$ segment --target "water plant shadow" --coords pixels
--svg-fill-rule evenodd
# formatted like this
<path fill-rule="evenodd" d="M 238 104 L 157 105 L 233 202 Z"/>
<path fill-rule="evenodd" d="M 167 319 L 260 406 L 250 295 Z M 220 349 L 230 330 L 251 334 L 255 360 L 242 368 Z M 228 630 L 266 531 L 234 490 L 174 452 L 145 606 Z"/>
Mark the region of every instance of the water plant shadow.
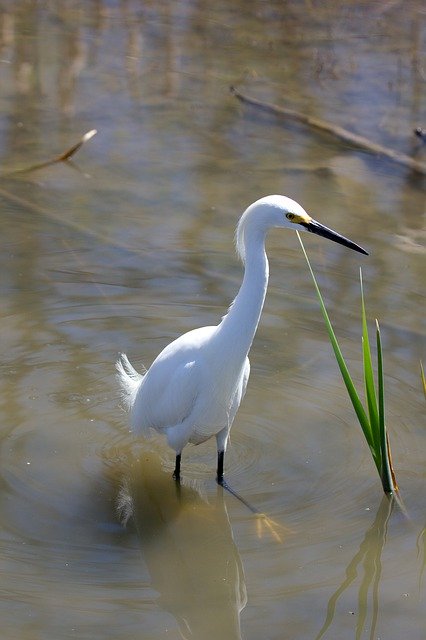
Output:
<path fill-rule="evenodd" d="M 139 460 L 132 462 L 121 489 L 118 505 L 122 520 L 126 522 L 131 518 L 135 526 L 143 554 L 152 582 L 152 586 L 159 594 L 156 604 L 175 618 L 182 638 L 241 640 L 240 614 L 247 601 L 243 567 L 233 536 L 221 487 L 211 501 L 206 500 L 195 484 L 189 485 L 176 483 L 165 470 L 158 454 L 150 451 L 142 454 Z"/>
<path fill-rule="evenodd" d="M 370 639 L 376 638 L 376 632 L 379 610 L 379 590 L 382 568 L 381 555 L 386 543 L 388 524 L 396 502 L 395 497 L 384 495 L 373 523 L 367 531 L 358 551 L 347 566 L 344 579 L 338 588 L 329 599 L 325 621 L 315 640 L 320 640 L 331 626 L 335 616 L 337 602 L 342 595 L 357 578 L 360 572 L 361 582 L 358 591 L 358 608 L 355 635 L 356 640 L 360 640 L 363 633 L 369 623 Z M 369 615 L 370 623 L 366 622 Z"/>

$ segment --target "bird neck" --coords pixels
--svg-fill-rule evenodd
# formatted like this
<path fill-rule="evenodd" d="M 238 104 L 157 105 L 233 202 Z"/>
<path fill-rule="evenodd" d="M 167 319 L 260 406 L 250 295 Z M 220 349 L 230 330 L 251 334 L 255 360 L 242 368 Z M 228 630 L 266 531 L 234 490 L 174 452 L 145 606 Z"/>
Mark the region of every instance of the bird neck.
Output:
<path fill-rule="evenodd" d="M 245 238 L 245 266 L 244 277 L 240 289 L 227 314 L 219 325 L 218 330 L 224 345 L 229 349 L 229 353 L 238 354 L 243 360 L 247 356 L 254 338 L 262 311 L 268 285 L 269 271 L 268 259 L 265 250 L 265 234 L 249 236 Z"/>

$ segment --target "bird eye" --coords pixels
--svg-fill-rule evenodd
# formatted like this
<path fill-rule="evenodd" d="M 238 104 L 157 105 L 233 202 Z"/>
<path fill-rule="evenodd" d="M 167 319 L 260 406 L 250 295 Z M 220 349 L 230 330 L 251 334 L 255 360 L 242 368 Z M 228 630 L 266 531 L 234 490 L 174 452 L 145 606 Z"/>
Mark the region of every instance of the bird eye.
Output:
<path fill-rule="evenodd" d="M 292 213 L 287 213 L 286 215 L 287 219 L 290 219 L 288 220 L 293 221 L 295 217 L 296 216 Z"/>

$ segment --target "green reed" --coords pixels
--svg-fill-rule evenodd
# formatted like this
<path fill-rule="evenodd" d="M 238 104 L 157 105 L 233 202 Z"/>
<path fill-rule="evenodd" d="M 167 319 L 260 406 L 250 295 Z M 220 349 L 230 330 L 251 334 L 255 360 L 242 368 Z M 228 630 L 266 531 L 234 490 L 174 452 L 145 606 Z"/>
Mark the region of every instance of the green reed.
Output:
<path fill-rule="evenodd" d="M 379 324 L 376 319 L 377 374 L 377 386 L 374 380 L 374 374 L 365 308 L 362 274 L 360 269 L 362 340 L 364 387 L 366 404 L 365 408 L 356 389 L 348 369 L 326 309 L 321 293 L 301 238 L 298 233 L 300 243 L 311 274 L 318 297 L 331 344 L 349 396 L 369 447 L 374 461 L 382 482 L 384 493 L 392 494 L 398 491 L 395 475 L 393 469 L 388 435 L 385 420 L 383 360 L 380 330 Z"/>

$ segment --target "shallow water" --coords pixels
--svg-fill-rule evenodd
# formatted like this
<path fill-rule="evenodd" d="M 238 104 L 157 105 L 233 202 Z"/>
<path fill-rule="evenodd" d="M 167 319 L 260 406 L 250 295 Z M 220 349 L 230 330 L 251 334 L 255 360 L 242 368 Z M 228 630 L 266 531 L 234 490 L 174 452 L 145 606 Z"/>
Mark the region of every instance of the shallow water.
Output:
<path fill-rule="evenodd" d="M 304 111 L 425 161 L 425 151 L 411 130 L 425 123 L 424 82 L 426 71 L 424 10 L 420 2 L 392 3 L 254 3 L 134 2 L 60 3 L 4 2 L 0 8 L 0 160 L 3 174 L 54 158 L 94 127 L 99 133 L 78 152 L 72 164 L 1 177 L 1 337 L 0 568 L 2 638 L 8 639 L 255 638 L 423 639 L 424 633 L 425 533 L 424 405 L 418 359 L 424 357 L 424 177 L 308 129 L 240 104 L 228 93 L 231 83 L 257 98 Z M 248 392 L 234 425 L 226 469 L 229 483 L 268 518 L 258 518 L 215 486 L 215 442 L 185 449 L 180 492 L 170 479 L 174 456 L 160 440 L 145 444 L 132 440 L 120 407 L 113 366 L 119 351 L 125 351 L 138 366 L 149 365 L 161 348 L 185 330 L 218 321 L 238 289 L 242 271 L 233 251 L 233 231 L 239 215 L 250 202 L 270 192 L 291 195 L 318 219 L 370 249 L 368 259 L 315 237 L 304 239 L 343 347 L 358 380 L 361 367 L 358 268 L 362 265 L 369 318 L 380 318 L 384 343 L 388 421 L 395 465 L 408 519 L 382 497 L 380 483 L 332 357 L 314 291 L 295 236 L 277 231 L 268 238 L 271 279 L 263 317 L 251 354 L 252 372 Z"/>

